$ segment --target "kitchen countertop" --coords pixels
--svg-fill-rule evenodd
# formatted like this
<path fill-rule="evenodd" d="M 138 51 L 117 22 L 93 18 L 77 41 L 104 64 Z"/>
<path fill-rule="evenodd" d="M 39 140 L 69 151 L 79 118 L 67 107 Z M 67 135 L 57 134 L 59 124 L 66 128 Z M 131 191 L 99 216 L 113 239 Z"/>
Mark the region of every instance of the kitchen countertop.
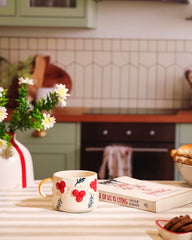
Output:
<path fill-rule="evenodd" d="M 88 112 L 87 109 L 83 108 L 71 108 L 67 107 L 65 108 L 56 108 L 53 110 L 53 114 L 56 118 L 57 123 L 58 122 L 129 122 L 140 123 L 138 122 L 145 123 L 149 122 L 164 123 L 192 123 L 192 110 L 183 110 L 179 111 L 175 114 L 171 115 L 157 115 L 159 114 L 154 115 L 146 114 L 148 115 L 142 114 L 130 114 L 132 115 L 126 114 L 94 114 L 88 113 L 84 114 L 84 112 Z"/>
<path fill-rule="evenodd" d="M 54 115 L 55 117 L 57 122 L 124 122 L 145 123 L 192 123 L 192 110 L 181 110 L 176 113 L 177 114 L 128 114 L 108 113 L 89 113 L 89 108 L 68 107 L 62 108 L 57 107 L 52 110 L 53 117 Z M 8 118 L 5 120 L 9 121 L 10 117 L 11 114 L 13 110 L 8 110 Z"/>
<path fill-rule="evenodd" d="M 44 240 L 59 240 L 64 239 L 77 240 L 101 240 L 105 239 L 122 240 L 162 240 L 155 224 L 155 220 L 168 219 L 168 220 L 176 216 L 184 215 L 188 214 L 192 217 L 192 204 L 190 204 L 180 207 L 157 213 L 140 210 L 134 208 L 126 207 L 100 201 L 98 207 L 91 212 L 85 213 L 69 213 L 57 211 L 52 209 L 50 200 L 41 198 L 38 192 L 39 181 L 35 181 L 34 185 L 27 188 L 10 191 L 11 190 L 0 190 L 0 204 L 1 208 L 0 215 L 0 239 L 3 240 L 35 240 L 39 239 Z M 160 182 L 172 185 L 190 187 L 183 182 L 169 181 L 167 182 Z M 44 187 L 46 193 L 51 193 L 52 183 L 47 183 Z"/>

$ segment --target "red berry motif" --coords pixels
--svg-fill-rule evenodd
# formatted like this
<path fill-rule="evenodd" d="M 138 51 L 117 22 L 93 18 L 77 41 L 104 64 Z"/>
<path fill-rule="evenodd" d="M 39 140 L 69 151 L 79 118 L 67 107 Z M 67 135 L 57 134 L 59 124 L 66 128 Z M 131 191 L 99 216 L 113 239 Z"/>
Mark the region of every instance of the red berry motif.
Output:
<path fill-rule="evenodd" d="M 77 203 L 78 202 L 80 202 L 84 199 L 83 198 L 86 194 L 87 193 L 83 190 L 80 191 L 80 192 L 76 189 L 74 189 L 72 193 L 76 198 Z"/>
<path fill-rule="evenodd" d="M 96 193 L 97 189 L 97 179 L 96 179 L 90 183 L 90 186 Z"/>
<path fill-rule="evenodd" d="M 79 191 L 76 189 L 74 190 L 73 190 L 72 194 L 77 197 L 79 195 Z"/>
<path fill-rule="evenodd" d="M 56 188 L 59 190 L 60 190 L 61 193 L 64 193 L 66 184 L 64 181 L 59 182 L 61 183 L 57 182 L 56 184 Z"/>

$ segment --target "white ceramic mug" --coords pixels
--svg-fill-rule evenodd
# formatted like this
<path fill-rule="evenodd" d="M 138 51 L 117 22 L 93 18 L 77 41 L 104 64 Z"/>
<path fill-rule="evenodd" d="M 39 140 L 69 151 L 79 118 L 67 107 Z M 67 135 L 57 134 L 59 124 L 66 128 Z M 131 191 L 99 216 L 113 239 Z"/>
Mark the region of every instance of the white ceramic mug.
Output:
<path fill-rule="evenodd" d="M 53 186 L 52 190 L 53 194 L 51 195 L 53 208 L 61 211 L 70 212 L 87 212 L 92 210 L 97 207 L 98 199 L 97 176 L 96 172 L 80 170 L 70 170 L 68 171 L 62 171 L 54 173 L 52 178 L 47 178 L 41 181 L 39 185 L 39 192 L 42 197 L 47 198 L 48 196 L 43 192 L 42 187 L 43 184 L 48 181 L 53 181 Z"/>

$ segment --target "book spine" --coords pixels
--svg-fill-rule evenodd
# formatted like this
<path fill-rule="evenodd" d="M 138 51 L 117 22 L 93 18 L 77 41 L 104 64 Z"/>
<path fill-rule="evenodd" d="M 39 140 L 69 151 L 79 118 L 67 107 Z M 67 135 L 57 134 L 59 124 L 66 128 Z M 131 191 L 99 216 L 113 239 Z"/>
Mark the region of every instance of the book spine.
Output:
<path fill-rule="evenodd" d="M 152 201 L 149 201 L 141 199 L 130 197 L 125 196 L 123 195 L 111 193 L 99 190 L 99 200 L 116 204 L 129 207 L 135 208 L 148 211 L 155 212 L 156 212 L 156 203 Z"/>

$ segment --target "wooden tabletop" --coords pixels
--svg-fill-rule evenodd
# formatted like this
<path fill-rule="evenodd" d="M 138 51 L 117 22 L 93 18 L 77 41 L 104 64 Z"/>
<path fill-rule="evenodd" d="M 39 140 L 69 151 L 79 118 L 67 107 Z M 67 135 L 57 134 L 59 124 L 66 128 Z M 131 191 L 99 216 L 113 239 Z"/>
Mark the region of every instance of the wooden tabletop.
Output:
<path fill-rule="evenodd" d="M 177 208 L 168 211 L 157 213 L 150 212 L 99 201 L 98 208 L 89 213 L 69 213 L 57 211 L 52 209 L 50 200 L 43 199 L 38 192 L 38 187 L 39 181 L 35 181 L 34 185 L 25 189 L 9 191 L 0 190 L 0 240 L 59 240 L 63 239 L 76 240 L 145 240 L 162 240 L 155 224 L 155 220 L 162 219 L 170 219 L 176 216 L 189 214 L 192 218 L 192 204 Z M 184 182 L 170 182 L 161 182 L 164 183 L 179 186 L 185 186 Z M 47 194 L 51 192 L 51 183 L 44 186 L 44 190 Z"/>

